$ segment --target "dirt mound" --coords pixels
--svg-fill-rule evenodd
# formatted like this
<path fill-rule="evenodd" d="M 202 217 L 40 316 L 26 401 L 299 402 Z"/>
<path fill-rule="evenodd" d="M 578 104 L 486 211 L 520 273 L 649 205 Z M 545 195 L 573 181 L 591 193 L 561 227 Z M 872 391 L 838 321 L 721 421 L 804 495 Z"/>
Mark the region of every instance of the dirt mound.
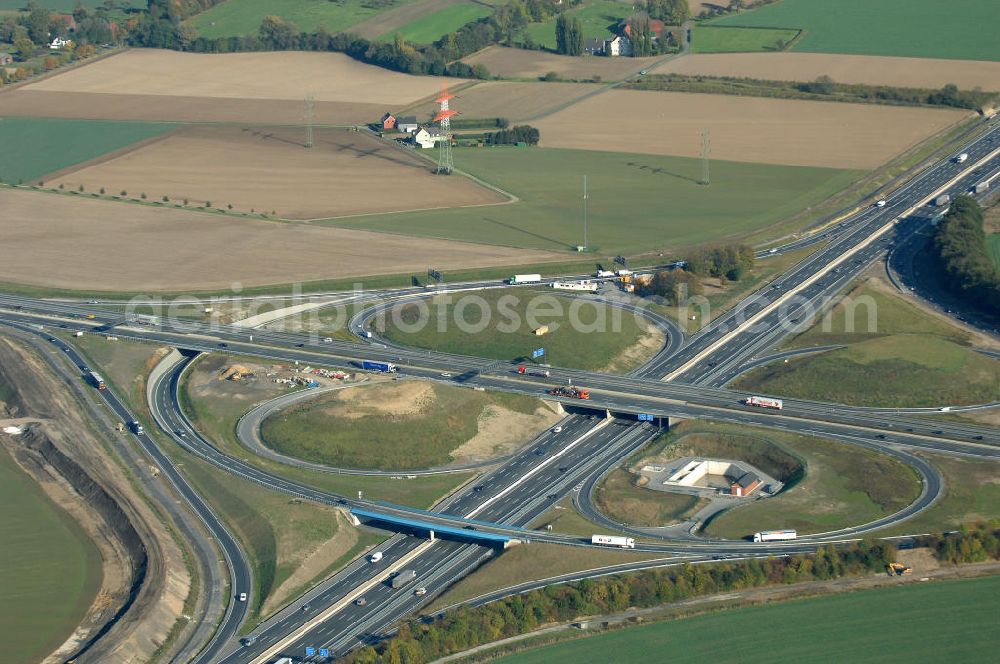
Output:
<path fill-rule="evenodd" d="M 238 364 L 235 364 L 223 369 L 220 373 L 218 377 L 219 380 L 226 380 L 235 381 L 254 376 L 254 372 L 246 366 Z"/>
<path fill-rule="evenodd" d="M 421 381 L 390 383 L 344 389 L 337 392 L 332 405 L 326 409 L 332 415 L 359 419 L 376 413 L 394 416 L 416 415 L 437 400 L 432 383 Z"/>

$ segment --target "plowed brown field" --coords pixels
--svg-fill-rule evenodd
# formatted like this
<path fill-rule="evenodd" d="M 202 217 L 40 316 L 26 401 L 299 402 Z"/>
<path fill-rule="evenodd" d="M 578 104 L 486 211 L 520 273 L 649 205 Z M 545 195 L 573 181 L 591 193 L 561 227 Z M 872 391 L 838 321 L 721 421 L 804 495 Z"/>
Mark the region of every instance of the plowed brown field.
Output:
<path fill-rule="evenodd" d="M 215 126 L 191 126 L 125 153 L 46 180 L 74 190 L 82 183 L 87 191 L 130 192 L 132 198 L 144 192 L 154 201 L 166 195 L 174 203 L 187 198 L 192 205 L 202 205 L 209 200 L 216 208 L 232 204 L 236 212 L 276 212 L 283 218 L 306 219 L 370 213 L 500 203 L 506 198 L 463 177 L 442 178 L 431 174 L 432 165 L 407 151 L 392 147 L 363 132 L 316 128 L 313 148 L 304 148 L 304 130 L 283 127 L 262 129 Z"/>
<path fill-rule="evenodd" d="M 712 158 L 737 161 L 844 168 L 875 168 L 921 140 L 952 125 L 971 114 L 964 111 L 754 98 L 717 95 L 614 90 L 592 97 L 532 124 L 540 129 L 542 146 L 700 157 L 702 130 L 710 129 Z"/>
<path fill-rule="evenodd" d="M 302 101 L 309 93 L 318 101 L 375 104 L 390 106 L 408 104 L 439 91 L 444 81 L 455 85 L 456 79 L 411 76 L 358 62 L 341 53 L 283 52 L 200 54 L 148 49 L 132 49 L 119 54 L 24 86 L 26 90 L 115 94 L 158 95 L 211 98 L 274 99 Z"/>
<path fill-rule="evenodd" d="M 303 101 L 271 99 L 249 99 L 176 96 L 43 91 L 32 89 L 16 88 L 0 93 L 0 116 L 22 116 L 120 120 L 191 122 L 230 122 L 276 124 L 303 124 Z M 385 105 L 344 102 L 317 102 L 314 106 L 316 124 L 339 125 L 361 124 L 377 120 L 385 111 Z"/>
<path fill-rule="evenodd" d="M 531 263 L 561 258 L 544 252 L 298 224 L 242 219 L 175 209 L 166 209 L 5 188 L 0 190 L 0 234 L 8 251 L 0 265 L 0 281 L 68 289 L 135 292 L 226 289 L 237 283 L 247 286 L 391 273 L 423 274 L 429 264 L 441 270 Z"/>
<path fill-rule="evenodd" d="M 652 65 L 659 57 L 640 58 L 591 56 L 579 57 L 564 56 L 545 52 L 495 46 L 491 46 L 461 60 L 469 65 L 484 64 L 493 75 L 508 78 L 539 78 L 550 72 L 555 72 L 565 79 L 588 80 L 598 74 L 605 81 L 620 80 Z"/>
<path fill-rule="evenodd" d="M 672 73 L 695 75 L 743 77 L 771 80 L 810 81 L 827 74 L 837 82 L 910 87 L 939 88 L 951 82 L 963 89 L 972 89 L 978 86 L 985 90 L 1000 91 L 1000 62 L 941 60 L 934 59 L 810 53 L 777 52 L 770 53 L 695 54 L 673 60 L 654 69 L 654 74 Z"/>
<path fill-rule="evenodd" d="M 529 83 L 492 81 L 477 84 L 456 92 L 456 98 L 450 102 L 450 107 L 459 111 L 459 118 L 484 118 L 503 117 L 513 121 L 519 121 L 547 113 L 601 88 L 599 85 L 580 83 Z M 406 112 L 416 114 L 419 120 L 430 116 L 438 107 L 430 100 Z"/>

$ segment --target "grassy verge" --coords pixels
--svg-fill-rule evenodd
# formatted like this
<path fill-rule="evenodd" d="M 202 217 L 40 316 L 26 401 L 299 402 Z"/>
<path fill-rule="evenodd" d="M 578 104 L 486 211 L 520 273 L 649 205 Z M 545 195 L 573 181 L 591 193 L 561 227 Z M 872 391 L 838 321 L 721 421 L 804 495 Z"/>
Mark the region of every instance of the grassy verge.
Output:
<path fill-rule="evenodd" d="M 800 31 L 796 29 L 766 28 L 733 28 L 699 25 L 692 30 L 691 53 L 721 53 L 742 52 L 781 51 L 798 36 Z"/>
<path fill-rule="evenodd" d="M 531 356 L 533 351 L 541 347 L 545 349 L 544 361 L 553 365 L 596 370 L 614 369 L 625 373 L 644 363 L 658 351 L 660 344 L 643 338 L 651 336 L 642 320 L 636 315 L 604 303 L 560 297 L 554 289 L 519 289 L 514 292 L 493 289 L 476 293 L 440 296 L 425 302 L 404 305 L 386 318 L 385 336 L 395 342 L 409 346 L 504 360 Z M 549 330 L 542 336 L 535 335 L 534 331 L 546 325 Z"/>
<path fill-rule="evenodd" d="M 477 435 L 482 416 L 497 417 L 496 407 L 528 416 L 545 407 L 540 400 L 521 395 L 479 392 L 463 388 L 419 382 L 383 382 L 358 387 L 348 392 L 334 392 L 273 415 L 262 423 L 262 436 L 269 446 L 286 455 L 340 467 L 387 469 L 419 469 L 445 465 L 453 460 L 453 451 Z M 548 420 L 542 417 L 539 428 L 544 430 Z M 395 411 L 386 407 L 390 402 L 400 409 Z"/>
<path fill-rule="evenodd" d="M 709 502 L 691 495 L 656 491 L 636 485 L 637 477 L 622 469 L 616 469 L 610 473 L 598 487 L 595 496 L 595 503 L 603 513 L 620 522 L 633 526 L 662 526 L 684 520 Z"/>
<path fill-rule="evenodd" d="M 101 586 L 101 554 L 80 527 L 47 496 L 33 479 L 25 474 L 4 449 L 0 446 L 0 538 L 3 542 L 0 552 L 0 622 L 4 627 L 0 632 L 0 649 L 4 654 L 4 660 L 13 664 L 25 664 L 42 660 L 71 634 L 83 617 Z"/>
<path fill-rule="evenodd" d="M 577 547 L 533 543 L 528 545 L 514 547 L 504 551 L 471 575 L 461 580 L 433 602 L 426 610 L 429 614 L 454 603 L 467 600 L 483 594 L 529 581 L 537 580 L 578 571 L 663 557 L 658 554 L 644 554 L 617 550 L 593 551 Z"/>
<path fill-rule="evenodd" d="M 181 389 L 183 407 L 197 429 L 225 453 L 241 458 L 268 472 L 321 489 L 352 496 L 361 491 L 365 497 L 420 508 L 427 508 L 470 478 L 473 473 L 461 473 L 420 477 L 409 479 L 341 475 L 294 468 L 252 455 L 237 441 L 235 433 L 236 423 L 253 404 L 226 397 L 194 398 L 190 389 L 190 373 Z M 227 361 L 240 358 L 226 358 Z"/>
<path fill-rule="evenodd" d="M 544 529 L 551 525 L 552 532 L 589 537 L 594 534 L 618 534 L 603 527 L 592 523 L 574 509 L 572 498 L 567 497 L 537 518 L 529 527 L 536 529 Z"/>
<path fill-rule="evenodd" d="M 967 348 L 968 338 L 964 332 L 934 317 L 928 316 L 895 294 L 863 285 L 855 288 L 822 320 L 786 344 L 793 348 L 845 343 L 847 348 L 758 368 L 738 379 L 734 385 L 742 389 L 858 405 L 885 406 L 933 406 L 982 403 L 996 400 L 1000 383 L 1000 362 Z"/>
<path fill-rule="evenodd" d="M 883 534 L 904 534 L 934 532 L 945 532 L 959 529 L 968 524 L 983 521 L 997 521 L 1000 517 L 1000 463 L 952 456 L 922 453 L 944 476 L 944 495 L 936 504 L 912 519 L 886 530 Z"/>
<path fill-rule="evenodd" d="M 718 279 L 706 277 L 702 281 L 707 308 L 694 304 L 686 309 L 680 307 L 655 304 L 650 305 L 651 310 L 664 315 L 678 323 L 687 333 L 693 334 L 740 302 L 753 292 L 824 246 L 824 242 L 812 246 L 782 254 L 756 262 L 755 266 L 738 282 L 727 282 L 721 285 Z"/>
<path fill-rule="evenodd" d="M 912 470 L 895 459 L 857 447 L 812 437 L 765 429 L 704 422 L 685 422 L 667 437 L 644 461 L 668 459 L 691 455 L 745 460 L 785 483 L 785 489 L 776 496 L 758 500 L 723 512 L 708 523 L 705 529 L 709 536 L 740 538 L 760 530 L 791 528 L 804 533 L 822 532 L 864 523 L 896 511 L 908 504 L 919 495 L 920 483 Z"/>
<path fill-rule="evenodd" d="M 833 652 L 846 661 L 976 661 L 990 658 L 995 648 L 995 615 L 1000 609 L 1000 576 L 874 589 L 729 610 L 612 631 L 515 654 L 496 660 L 508 664 L 572 664 L 593 659 L 593 653 L 614 653 L 614 661 L 643 661 L 652 652 L 670 652 L 670 662 L 704 663 L 740 643 L 741 657 L 753 662 L 790 662 L 815 657 L 816 653 Z"/>

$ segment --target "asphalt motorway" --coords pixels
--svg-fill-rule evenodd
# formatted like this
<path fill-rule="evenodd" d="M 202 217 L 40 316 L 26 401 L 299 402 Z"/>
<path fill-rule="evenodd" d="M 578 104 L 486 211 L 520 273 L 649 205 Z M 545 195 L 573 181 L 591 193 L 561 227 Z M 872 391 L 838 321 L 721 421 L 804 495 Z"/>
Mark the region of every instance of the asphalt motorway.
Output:
<path fill-rule="evenodd" d="M 194 664 L 211 664 L 225 645 L 234 639 L 248 612 L 249 603 L 236 601 L 238 593 L 251 590 L 252 582 L 252 569 L 244 553 L 232 535 L 215 513 L 177 470 L 168 456 L 162 452 L 153 438 L 147 433 L 137 434 L 130 428 L 129 433 L 159 469 L 176 492 L 202 521 L 215 540 L 228 568 L 233 596 L 225 605 L 225 612 L 220 624 L 206 644 L 190 662 Z M 88 364 L 71 344 L 27 326 L 6 324 L 16 329 L 48 340 L 51 345 L 65 354 L 66 358 L 82 371 Z M 111 388 L 95 391 L 122 423 L 134 422 L 138 420 Z M 220 584 L 209 592 L 221 592 L 224 587 Z M 216 568 L 214 554 L 210 566 Z"/>

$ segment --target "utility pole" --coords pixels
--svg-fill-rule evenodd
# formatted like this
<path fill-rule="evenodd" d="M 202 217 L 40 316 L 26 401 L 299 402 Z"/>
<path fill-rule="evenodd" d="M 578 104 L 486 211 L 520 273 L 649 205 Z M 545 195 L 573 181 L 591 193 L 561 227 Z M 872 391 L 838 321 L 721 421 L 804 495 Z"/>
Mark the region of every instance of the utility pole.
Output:
<path fill-rule="evenodd" d="M 710 130 L 706 128 L 702 132 L 702 177 L 701 184 L 706 186 L 710 184 L 710 168 L 709 157 L 711 148 L 710 145 Z"/>
<path fill-rule="evenodd" d="M 314 144 L 313 130 L 314 118 L 314 97 L 310 94 L 305 97 L 304 102 L 304 115 L 306 132 L 305 147 L 310 149 Z"/>
<path fill-rule="evenodd" d="M 583 246 L 585 251 L 588 247 L 588 198 L 587 179 L 587 175 L 583 175 Z"/>

